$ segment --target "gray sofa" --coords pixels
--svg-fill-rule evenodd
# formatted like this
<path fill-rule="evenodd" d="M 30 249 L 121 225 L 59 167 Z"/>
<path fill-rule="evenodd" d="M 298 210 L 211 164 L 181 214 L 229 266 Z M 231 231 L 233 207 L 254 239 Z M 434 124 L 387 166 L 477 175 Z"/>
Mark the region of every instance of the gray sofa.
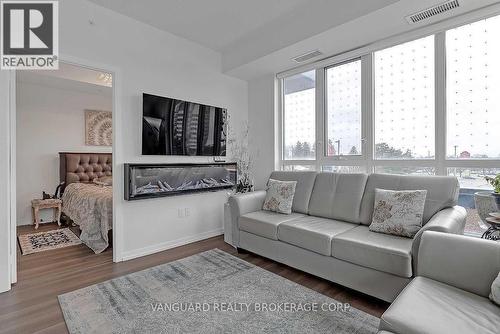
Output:
<path fill-rule="evenodd" d="M 302 172 L 272 172 L 271 179 L 298 181 L 290 215 L 280 214 L 262 210 L 266 192 L 262 190 L 229 197 L 232 228 L 232 242 L 235 247 L 241 248 L 370 295 L 391 303 L 413 277 L 418 263 L 417 256 L 423 231 L 430 230 L 459 234 L 463 232 L 466 214 L 465 209 L 456 206 L 459 188 L 458 180 L 454 177 L 428 176 L 405 176 L 382 174 L 353 174 Z M 372 216 L 375 188 L 397 190 L 424 189 L 428 190 L 423 219 L 425 225 L 413 239 L 372 232 L 368 229 Z"/>
<path fill-rule="evenodd" d="M 500 243 L 492 241 L 429 231 L 423 234 L 419 255 L 420 260 L 418 264 L 417 275 L 406 287 L 382 316 L 380 324 L 380 333 L 399 333 L 403 334 L 440 333 L 466 334 L 471 333 L 488 333 L 495 334 L 500 332 L 500 308 L 488 299 L 492 283 L 500 271 Z"/>

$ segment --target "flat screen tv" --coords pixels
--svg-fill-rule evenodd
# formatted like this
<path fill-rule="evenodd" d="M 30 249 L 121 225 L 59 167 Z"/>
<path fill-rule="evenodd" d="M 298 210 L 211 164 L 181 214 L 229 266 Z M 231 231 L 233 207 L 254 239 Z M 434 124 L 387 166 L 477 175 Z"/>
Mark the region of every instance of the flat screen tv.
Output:
<path fill-rule="evenodd" d="M 142 155 L 177 155 L 200 156 L 226 156 L 226 133 L 227 129 L 226 120 L 227 111 L 223 108 L 148 94 L 143 94 L 143 116 Z"/>

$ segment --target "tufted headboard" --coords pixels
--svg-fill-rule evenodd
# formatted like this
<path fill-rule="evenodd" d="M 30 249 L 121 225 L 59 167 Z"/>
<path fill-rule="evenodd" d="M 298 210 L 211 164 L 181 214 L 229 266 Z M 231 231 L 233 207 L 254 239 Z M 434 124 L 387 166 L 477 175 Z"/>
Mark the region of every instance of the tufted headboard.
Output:
<path fill-rule="evenodd" d="M 60 161 L 60 182 L 65 182 L 61 190 L 64 191 L 64 189 L 68 184 L 81 182 L 83 183 L 90 182 L 94 179 L 104 176 L 112 176 L 112 153 L 83 153 L 61 152 L 59 153 Z"/>

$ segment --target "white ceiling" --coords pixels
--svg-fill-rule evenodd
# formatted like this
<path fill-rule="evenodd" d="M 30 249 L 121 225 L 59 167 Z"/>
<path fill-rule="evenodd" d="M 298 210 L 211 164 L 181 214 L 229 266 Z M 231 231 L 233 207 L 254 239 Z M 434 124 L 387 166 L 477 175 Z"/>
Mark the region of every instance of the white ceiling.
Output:
<path fill-rule="evenodd" d="M 342 23 L 398 1 L 398 0 L 246 0 L 151 0 L 147 1 L 127 0 L 89 0 L 97 4 L 158 28 L 220 52 L 231 49 L 233 44 L 244 41 L 265 38 L 266 34 L 278 30 L 280 34 L 280 39 L 273 42 L 311 36 Z"/>
<path fill-rule="evenodd" d="M 396 35 L 483 7 L 500 2 L 496 0 L 459 0 L 461 7 L 411 26 L 404 20 L 406 16 L 440 3 L 445 0 L 250 0 L 150 0 L 146 1 L 130 0 L 88 0 L 99 5 L 137 20 L 207 47 L 220 53 L 222 58 L 222 72 L 247 80 L 269 73 L 275 73 L 297 66 L 290 58 L 317 49 L 323 52 L 325 57 L 337 54 Z"/>
<path fill-rule="evenodd" d="M 310 62 L 336 55 L 390 38 L 400 42 L 399 35 L 405 34 L 417 29 L 425 29 L 431 32 L 441 24 L 445 26 L 450 23 L 441 21 L 450 19 L 452 24 L 459 24 L 476 16 L 476 20 L 489 15 L 500 14 L 500 0 L 459 0 L 460 7 L 448 12 L 414 24 L 409 24 L 404 17 L 438 4 L 442 4 L 444 0 L 400 0 L 393 4 L 354 19 L 315 35 L 287 45 L 266 54 L 251 54 L 255 48 L 251 43 L 237 44 L 232 50 L 222 53 L 222 59 L 223 73 L 246 80 L 250 80 L 265 75 L 273 74 L 288 70 L 298 66 L 291 58 L 317 48 L 324 53 L 323 57 L 312 59 Z"/>
<path fill-rule="evenodd" d="M 53 87 L 63 89 L 73 90 L 96 94 L 103 94 L 111 97 L 112 91 L 111 85 L 103 81 L 98 77 L 102 72 L 87 68 L 70 64 L 59 62 L 59 70 L 46 70 L 42 71 L 38 70 L 23 70 L 17 72 L 17 78 L 19 82 L 23 82 Z"/>

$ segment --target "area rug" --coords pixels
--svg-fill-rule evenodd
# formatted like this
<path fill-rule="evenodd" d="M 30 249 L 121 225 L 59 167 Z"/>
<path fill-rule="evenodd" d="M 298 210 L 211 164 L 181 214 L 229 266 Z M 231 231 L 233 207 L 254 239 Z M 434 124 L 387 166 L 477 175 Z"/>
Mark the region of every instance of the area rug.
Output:
<path fill-rule="evenodd" d="M 26 255 L 39 252 L 55 249 L 77 245 L 82 243 L 80 239 L 68 228 L 63 228 L 61 229 L 53 230 L 42 232 L 20 235 L 18 237 L 22 255 Z"/>
<path fill-rule="evenodd" d="M 58 296 L 69 333 L 341 333 L 354 333 L 361 334 L 376 333 L 379 322 L 377 318 L 253 265 L 218 249 L 209 251 L 84 288 Z"/>

